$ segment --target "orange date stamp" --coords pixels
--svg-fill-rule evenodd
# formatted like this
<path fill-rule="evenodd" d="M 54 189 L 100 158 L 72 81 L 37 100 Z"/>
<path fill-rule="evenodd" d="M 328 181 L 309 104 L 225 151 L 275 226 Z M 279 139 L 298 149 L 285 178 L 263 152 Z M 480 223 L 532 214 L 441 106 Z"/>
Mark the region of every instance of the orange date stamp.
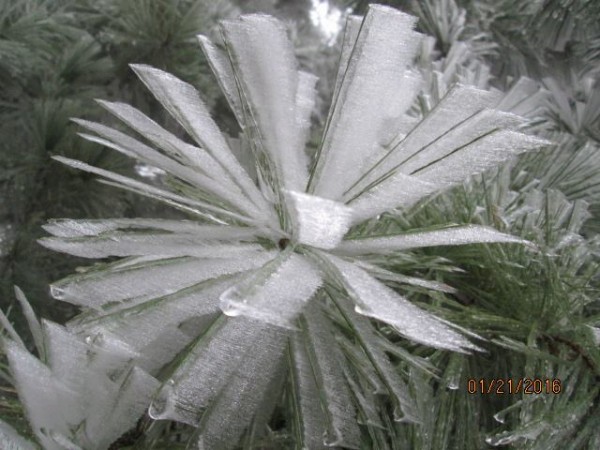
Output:
<path fill-rule="evenodd" d="M 511 379 L 513 378 L 469 378 L 467 381 L 467 392 L 470 394 L 493 394 L 497 395 L 508 394 L 524 394 L 528 395 L 551 394 L 560 394 L 562 390 L 562 384 L 560 379 L 525 378 Z"/>

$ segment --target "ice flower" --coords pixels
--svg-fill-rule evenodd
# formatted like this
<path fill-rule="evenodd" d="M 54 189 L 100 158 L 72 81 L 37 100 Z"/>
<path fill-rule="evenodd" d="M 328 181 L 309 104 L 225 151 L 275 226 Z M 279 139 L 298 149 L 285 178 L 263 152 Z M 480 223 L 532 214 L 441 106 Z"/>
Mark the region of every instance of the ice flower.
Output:
<path fill-rule="evenodd" d="M 294 410 L 293 427 L 298 448 L 320 449 L 329 446 L 359 447 L 361 437 L 358 423 L 377 427 L 381 394 L 386 394 L 399 420 L 419 420 L 406 386 L 389 359 L 376 324 L 385 323 L 407 339 L 436 348 L 465 352 L 478 348 L 457 327 L 417 307 L 381 280 L 393 280 L 443 290 L 443 285 L 393 273 L 376 264 L 382 258 L 421 247 L 495 242 L 518 243 L 522 240 L 488 227 L 469 225 L 374 236 L 361 224 L 393 209 L 404 208 L 498 164 L 517 153 L 538 147 L 544 142 L 516 131 L 522 123 L 521 117 L 494 109 L 500 94 L 456 84 L 424 118 L 407 114 L 419 90 L 420 76 L 409 68 L 422 36 L 413 30 L 416 18 L 387 7 L 372 5 L 364 19 L 352 15 L 347 21 L 331 108 L 319 148 L 313 156 L 305 151 L 315 97 L 315 77 L 299 70 L 284 26 L 271 16 L 251 15 L 221 23 L 222 43 L 200 36 L 201 45 L 242 131 L 237 141 L 222 134 L 195 88 L 167 73 L 141 64 L 131 67 L 167 111 L 189 135 L 189 142 L 174 135 L 130 105 L 101 101 L 101 105 L 139 135 L 135 138 L 107 126 L 76 119 L 87 132 L 81 136 L 168 172 L 170 179 L 166 187 L 151 185 L 63 157 L 55 158 L 69 166 L 99 175 L 104 182 L 152 198 L 184 211 L 190 220 L 129 219 L 85 220 L 53 220 L 44 228 L 54 236 L 40 241 L 48 248 L 86 258 L 120 257 L 116 262 L 95 266 L 52 285 L 53 297 L 88 308 L 67 326 L 80 334 L 117 336 L 140 355 L 136 364 L 164 381 L 149 410 L 152 418 L 177 420 L 198 427 L 198 446 L 209 449 L 233 448 L 242 436 L 260 433 L 283 392 Z"/>
<path fill-rule="evenodd" d="M 32 431 L 45 450 L 83 449 L 88 450 L 105 449 L 137 423 L 139 416 L 143 413 L 158 385 L 158 381 L 133 364 L 137 356 L 128 346 L 111 335 L 79 337 L 68 332 L 64 327 L 46 320 L 38 321 L 20 288 L 15 288 L 16 296 L 22 306 L 33 336 L 39 359 L 30 353 L 4 314 L 0 310 L 0 323 L 8 332 L 8 338 L 1 339 L 21 402 L 24 406 Z M 2 449 L 26 450 L 39 448 L 20 436 L 0 420 L 0 445 Z"/>

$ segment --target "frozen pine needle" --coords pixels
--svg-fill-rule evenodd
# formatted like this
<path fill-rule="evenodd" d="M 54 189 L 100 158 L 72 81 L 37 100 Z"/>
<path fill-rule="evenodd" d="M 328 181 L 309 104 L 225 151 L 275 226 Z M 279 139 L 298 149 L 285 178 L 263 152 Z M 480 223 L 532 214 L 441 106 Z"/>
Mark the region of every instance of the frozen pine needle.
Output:
<path fill-rule="evenodd" d="M 238 159 L 194 87 L 158 69 L 142 65 L 131 66 L 159 102 L 190 136 L 187 144 L 136 109 L 120 103 L 100 103 L 147 143 L 103 125 L 77 120 L 87 133 L 81 136 L 164 170 L 183 189 L 160 188 L 62 157 L 64 164 L 98 175 L 108 183 L 148 196 L 189 214 L 189 220 L 112 219 L 51 221 L 45 229 L 54 236 L 40 240 L 48 248 L 86 258 L 118 257 L 122 259 L 54 283 L 55 298 L 91 308 L 68 325 L 77 334 L 108 333 L 126 342 L 138 355 L 137 362 L 164 382 L 149 411 L 154 418 L 177 420 L 198 427 L 197 444 L 204 448 L 234 449 L 241 438 L 265 430 L 264 410 L 289 396 L 297 448 L 362 448 L 358 423 L 380 423 L 375 416 L 387 414 L 374 390 L 387 396 L 398 420 L 420 421 L 408 389 L 384 351 L 376 324 L 387 324 L 400 337 L 436 348 L 465 353 L 479 350 L 473 339 L 386 285 L 385 267 L 362 263 L 365 255 L 386 257 L 424 247 L 498 242 L 521 245 L 524 241 L 486 226 L 450 224 L 445 228 L 377 236 L 356 231 L 364 221 L 378 221 L 381 213 L 407 207 L 495 166 L 517 154 L 544 145 L 545 141 L 513 131 L 521 119 L 497 110 L 498 94 L 458 84 L 420 121 L 407 116 L 421 83 L 411 65 L 422 36 L 414 30 L 415 18 L 386 6 L 371 5 L 364 19 L 349 17 L 331 108 L 319 147 L 310 161 L 305 150 L 311 108 L 315 103 L 314 77 L 299 70 L 283 24 L 268 15 L 249 15 L 221 23 L 222 44 L 200 36 L 200 43 L 242 131 L 239 137 L 247 157 Z M 435 288 L 443 285 L 406 277 L 410 285 Z M 341 329 L 352 332 L 342 346 L 339 338 Z M 18 347 L 12 348 L 13 358 L 26 358 Z M 49 370 L 36 363 L 34 370 Z"/>

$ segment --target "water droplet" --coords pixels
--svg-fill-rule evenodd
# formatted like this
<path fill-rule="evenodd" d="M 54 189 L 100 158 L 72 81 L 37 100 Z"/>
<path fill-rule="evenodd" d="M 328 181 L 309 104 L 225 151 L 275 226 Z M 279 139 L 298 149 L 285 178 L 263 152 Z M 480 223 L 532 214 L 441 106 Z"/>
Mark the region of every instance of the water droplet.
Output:
<path fill-rule="evenodd" d="M 50 285 L 50 293 L 52 297 L 58 300 L 63 300 L 65 297 L 65 290 L 54 285 Z"/>
<path fill-rule="evenodd" d="M 93 339 L 91 335 L 86 335 L 84 339 L 85 343 L 89 345 L 91 345 L 93 341 Z"/>

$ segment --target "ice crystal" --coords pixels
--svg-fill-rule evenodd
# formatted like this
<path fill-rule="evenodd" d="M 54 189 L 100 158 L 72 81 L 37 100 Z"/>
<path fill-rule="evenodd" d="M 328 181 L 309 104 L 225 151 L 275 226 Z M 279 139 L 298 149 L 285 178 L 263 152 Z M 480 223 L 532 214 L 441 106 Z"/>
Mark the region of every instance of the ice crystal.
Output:
<path fill-rule="evenodd" d="M 40 241 L 49 248 L 86 258 L 121 257 L 119 261 L 93 268 L 56 283 L 51 291 L 56 298 L 91 308 L 68 325 L 79 334 L 105 333 L 119 337 L 138 353 L 138 365 L 154 373 L 161 369 L 164 382 L 149 411 L 154 418 L 177 420 L 198 427 L 200 448 L 233 448 L 247 429 L 258 430 L 267 418 L 255 414 L 278 399 L 287 370 L 297 419 L 293 422 L 298 448 L 359 447 L 358 423 L 378 423 L 374 392 L 389 394 L 397 419 L 419 420 L 404 382 L 391 363 L 372 319 L 383 322 L 408 339 L 434 347 L 462 352 L 478 349 L 460 329 L 419 308 L 380 280 L 395 279 L 448 292 L 447 286 L 390 273 L 378 266 L 361 262 L 364 255 L 386 255 L 431 246 L 497 242 L 524 243 L 489 227 L 470 225 L 381 236 L 348 232 L 355 226 L 396 208 L 407 208 L 431 194 L 444 190 L 521 152 L 539 147 L 545 142 L 515 131 L 522 119 L 497 109 L 500 94 L 458 84 L 451 88 L 421 121 L 407 114 L 422 81 L 410 68 L 422 36 L 413 30 L 415 18 L 388 7 L 371 5 L 365 18 L 348 17 L 332 104 L 321 142 L 311 161 L 305 147 L 315 95 L 315 77 L 297 70 L 293 49 L 282 23 L 262 14 L 221 22 L 222 43 L 201 36 L 199 41 L 241 129 L 241 149 L 250 153 L 236 159 L 229 140 L 222 134 L 195 88 L 158 69 L 142 65 L 131 66 L 160 103 L 190 136 L 192 144 L 179 138 L 131 106 L 103 101 L 101 105 L 144 138 L 144 142 L 101 124 L 76 120 L 88 133 L 81 136 L 165 171 L 174 183 L 158 187 L 63 157 L 56 158 L 72 167 L 99 175 L 105 182 L 156 199 L 187 213 L 191 220 L 110 219 L 104 220 L 53 220 L 45 229 L 55 236 Z M 337 332 L 340 327 L 353 331 L 349 336 Z"/>

